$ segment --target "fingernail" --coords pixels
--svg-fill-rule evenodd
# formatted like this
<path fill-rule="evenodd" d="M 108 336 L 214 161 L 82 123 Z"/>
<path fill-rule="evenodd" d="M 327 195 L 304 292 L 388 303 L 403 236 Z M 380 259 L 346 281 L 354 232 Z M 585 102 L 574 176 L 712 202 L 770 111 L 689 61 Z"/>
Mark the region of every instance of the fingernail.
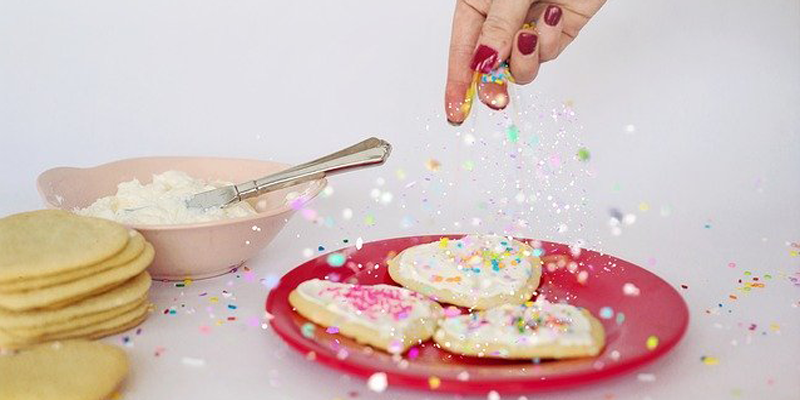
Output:
<path fill-rule="evenodd" d="M 530 33 L 526 32 L 522 32 L 518 37 L 518 49 L 523 55 L 527 55 L 532 54 L 535 50 L 538 39 L 537 35 Z"/>
<path fill-rule="evenodd" d="M 504 94 L 498 94 L 495 98 L 490 101 L 488 105 L 491 108 L 495 110 L 501 110 L 505 108 L 508 104 L 508 98 L 509 97 Z"/>
<path fill-rule="evenodd" d="M 562 15 L 562 11 L 560 7 L 553 5 L 547 7 L 544 17 L 545 22 L 550 26 L 554 26 L 558 24 Z"/>
<path fill-rule="evenodd" d="M 491 47 L 481 44 L 476 50 L 471 63 L 471 69 L 483 73 L 489 73 L 494 67 L 498 60 L 498 52 Z"/>
<path fill-rule="evenodd" d="M 448 102 L 446 106 L 446 119 L 449 124 L 453 126 L 457 126 L 461 124 L 456 119 L 460 119 L 460 115 L 459 111 L 460 109 L 460 105 L 456 105 L 450 102 Z"/>

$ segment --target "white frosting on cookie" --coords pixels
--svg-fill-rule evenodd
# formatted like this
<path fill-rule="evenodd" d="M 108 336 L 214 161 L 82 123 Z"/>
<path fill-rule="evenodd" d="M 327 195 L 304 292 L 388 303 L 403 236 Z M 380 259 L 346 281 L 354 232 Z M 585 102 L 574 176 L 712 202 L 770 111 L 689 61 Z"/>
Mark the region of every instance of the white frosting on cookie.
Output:
<path fill-rule="evenodd" d="M 489 297 L 501 294 L 513 294 L 527 283 L 532 274 L 531 255 L 528 247 L 520 247 L 521 243 L 496 235 L 467 235 L 461 239 L 451 240 L 444 238 L 437 242 L 416 246 L 406 250 L 398 257 L 399 273 L 408 278 L 425 284 L 435 289 L 465 294 L 475 297 Z"/>
<path fill-rule="evenodd" d="M 403 331 L 414 322 L 423 319 L 436 319 L 440 317 L 432 308 L 432 301 L 417 293 L 400 287 L 381 284 L 375 285 L 355 285 L 332 282 L 318 279 L 313 279 L 301 283 L 296 289 L 299 294 L 307 300 L 325 308 L 336 315 L 341 317 L 343 322 L 352 322 L 377 331 L 384 336 L 397 336 L 402 337 Z"/>
<path fill-rule="evenodd" d="M 519 305 L 506 305 L 465 315 L 445 319 L 440 322 L 440 328 L 452 337 L 480 344 L 508 344 L 510 349 L 517 348 L 533 347 L 552 344 L 567 346 L 592 345 L 591 324 L 579 308 L 566 304 L 558 304 L 540 300 Z"/>

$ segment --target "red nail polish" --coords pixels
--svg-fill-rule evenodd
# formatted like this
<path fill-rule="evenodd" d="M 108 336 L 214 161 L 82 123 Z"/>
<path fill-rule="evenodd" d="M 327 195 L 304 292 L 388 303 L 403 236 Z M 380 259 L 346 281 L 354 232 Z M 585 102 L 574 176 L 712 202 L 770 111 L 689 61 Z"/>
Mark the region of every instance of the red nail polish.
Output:
<path fill-rule="evenodd" d="M 471 69 L 483 73 L 489 73 L 494 68 L 498 61 L 498 52 L 490 47 L 483 44 L 479 45 L 474 54 L 471 65 Z"/>
<path fill-rule="evenodd" d="M 562 11 L 560 7 L 553 5 L 547 7 L 544 17 L 544 19 L 547 25 L 554 26 L 558 24 L 562 15 Z"/>
<path fill-rule="evenodd" d="M 535 51 L 538 40 L 538 36 L 532 33 L 526 32 L 521 32 L 518 37 L 518 49 L 523 55 L 527 55 L 531 54 Z"/>

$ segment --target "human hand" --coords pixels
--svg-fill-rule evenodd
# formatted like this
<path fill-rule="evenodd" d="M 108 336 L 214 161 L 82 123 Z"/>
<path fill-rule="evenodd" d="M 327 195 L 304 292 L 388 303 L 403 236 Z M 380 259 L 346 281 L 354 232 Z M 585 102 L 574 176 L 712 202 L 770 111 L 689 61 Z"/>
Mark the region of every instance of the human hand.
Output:
<path fill-rule="evenodd" d="M 458 126 L 467 118 L 471 107 L 473 93 L 469 90 L 477 73 L 491 73 L 506 60 L 515 84 L 526 84 L 532 82 L 538 73 L 540 63 L 554 59 L 573 41 L 581 29 L 606 1 L 604 0 L 562 0 L 545 2 L 532 0 L 457 0 L 451 35 L 445 102 L 447 120 L 450 124 Z M 505 108 L 509 102 L 508 87 L 502 80 L 496 81 L 484 79 L 477 83 L 477 94 L 480 100 L 489 107 L 497 110 Z"/>

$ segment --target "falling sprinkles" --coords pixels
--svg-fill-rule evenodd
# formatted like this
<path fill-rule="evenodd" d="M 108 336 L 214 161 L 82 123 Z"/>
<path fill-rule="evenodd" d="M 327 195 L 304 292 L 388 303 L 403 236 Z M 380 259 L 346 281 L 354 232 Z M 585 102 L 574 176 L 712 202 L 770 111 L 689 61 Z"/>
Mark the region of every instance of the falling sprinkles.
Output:
<path fill-rule="evenodd" d="M 501 172 L 492 176 L 508 187 L 514 189 L 507 194 L 494 191 L 490 196 L 477 192 L 474 204 L 474 213 L 465 214 L 461 220 L 450 221 L 436 213 L 440 211 L 445 215 L 448 202 L 458 195 L 452 184 L 468 183 L 476 185 L 483 184 L 479 181 L 461 181 L 449 180 L 448 175 L 458 171 L 467 179 L 472 179 L 489 166 L 487 160 L 495 161 L 501 152 L 494 154 L 471 153 L 457 159 L 453 159 L 442 157 L 431 150 L 429 158 L 456 163 L 452 165 L 438 165 L 436 172 L 423 167 L 424 158 L 420 158 L 407 165 L 403 165 L 403 172 L 388 176 L 384 188 L 394 184 L 393 191 L 394 197 L 390 204 L 372 203 L 365 208 L 358 203 L 340 204 L 330 213 L 338 225 L 328 226 L 304 219 L 296 219 L 303 224 L 314 223 L 313 228 L 335 233 L 326 239 L 325 246 L 316 247 L 317 243 L 304 232 L 299 237 L 293 253 L 298 261 L 316 256 L 323 252 L 338 249 L 341 237 L 354 238 L 361 235 L 369 239 L 367 227 L 388 224 L 397 227 L 412 226 L 420 230 L 433 228 L 442 234 L 474 230 L 478 231 L 495 229 L 503 233 L 512 233 L 521 237 L 547 237 L 537 232 L 542 223 L 531 217 L 534 213 L 526 211 L 526 207 L 542 207 L 546 202 L 546 197 L 535 198 L 531 191 L 524 189 L 517 191 L 515 185 L 519 184 L 502 172 L 507 165 L 497 166 Z M 721 325 L 720 331 L 741 334 L 726 340 L 732 346 L 743 346 L 751 340 L 752 346 L 757 346 L 759 338 L 766 336 L 779 335 L 783 321 L 758 320 L 751 315 L 743 315 L 749 296 L 763 296 L 776 288 L 788 287 L 793 290 L 800 287 L 800 272 L 796 264 L 784 265 L 777 268 L 758 271 L 746 257 L 738 258 L 731 254 L 732 261 L 725 259 L 717 262 L 717 270 L 737 275 L 733 276 L 720 275 L 719 279 L 729 283 L 728 290 L 720 294 L 708 307 L 705 314 L 707 318 L 715 318 L 714 323 Z M 218 335 L 225 330 L 225 326 L 219 327 L 218 320 L 228 324 L 235 322 L 240 326 L 250 326 L 255 317 L 257 329 L 269 329 L 269 316 L 260 316 L 263 310 L 263 306 L 257 311 L 239 315 L 250 307 L 241 299 L 237 301 L 220 294 L 219 289 L 214 289 L 209 286 L 202 286 L 207 292 L 192 291 L 195 287 L 206 282 L 179 282 L 163 283 L 163 286 L 176 293 L 172 299 L 166 299 L 165 303 L 157 302 L 156 315 L 164 321 L 176 321 L 180 318 L 189 318 L 194 312 L 199 317 L 210 317 L 208 322 L 199 322 L 192 326 L 195 332 L 204 335 Z M 523 147 L 527 149 L 537 149 L 543 152 L 551 145 L 554 132 L 547 130 L 540 132 L 527 125 L 524 118 L 509 125 L 510 119 L 498 124 L 496 140 L 503 141 L 508 148 Z M 669 215 L 673 206 L 667 205 L 660 205 L 653 199 L 649 199 L 645 202 L 636 197 L 631 202 L 617 205 L 622 211 L 618 224 L 619 230 L 632 230 L 649 223 L 648 218 L 658 217 L 659 209 L 661 217 Z M 463 133 L 457 140 L 457 145 L 467 149 L 466 142 L 470 142 L 470 149 L 490 149 L 485 143 L 491 139 L 488 132 L 472 130 L 470 134 Z M 264 296 L 279 283 L 280 275 L 265 276 L 270 269 L 260 266 L 254 269 L 257 289 L 262 291 Z M 598 160 L 607 154 L 589 154 L 586 160 L 581 159 L 579 143 L 572 143 L 570 148 L 560 152 L 559 159 L 561 168 L 570 160 L 590 167 L 589 158 L 596 155 Z M 718 366 L 725 353 L 716 348 L 708 348 L 718 353 L 712 355 L 695 355 L 701 362 L 694 361 L 699 368 L 704 368 L 708 371 L 723 371 L 712 367 Z M 690 285 L 695 292 L 704 284 L 687 276 L 676 276 L 675 282 L 686 281 L 675 286 L 689 301 L 693 292 L 689 290 Z M 148 356 L 162 357 L 165 363 L 171 356 L 181 361 L 180 354 L 174 354 L 173 346 L 160 346 L 147 347 Z M 704 233 L 712 235 L 728 221 L 713 219 L 715 230 L 711 230 L 712 220 L 696 219 L 692 223 L 692 229 L 707 229 Z M 384 217 L 378 206 L 403 207 L 404 212 L 396 218 L 377 220 Z M 790 261 L 796 261 L 800 251 L 800 246 L 794 247 L 789 246 L 778 249 L 783 257 Z M 359 390 L 343 392 L 337 397 L 346 398 L 355 398 L 370 397 L 362 383 L 355 380 L 362 386 Z M 425 195 L 429 209 L 422 212 L 421 207 L 415 206 L 413 195 L 425 189 Z M 422 349 L 414 346 L 401 359 L 412 361 L 422 356 Z M 607 321 L 620 325 L 625 322 L 625 314 L 613 309 L 613 314 Z M 645 343 L 646 350 L 655 351 L 661 343 L 656 336 L 650 336 Z M 633 182 L 621 181 L 613 188 L 618 192 L 626 192 L 633 187 Z M 734 387 L 724 389 L 724 394 L 742 395 L 746 393 L 756 393 Z M 610 352 L 608 358 L 604 360 L 607 367 L 622 356 L 615 350 Z M 513 142 L 504 129 L 512 125 L 518 128 L 517 137 Z M 791 307 L 795 310 L 800 308 L 800 300 L 794 299 L 788 304 L 776 304 L 775 307 Z M 649 382 L 655 379 L 655 375 L 643 373 L 636 376 L 640 382 Z M 622 287 L 622 291 L 627 297 L 624 301 L 637 302 L 634 291 L 627 291 Z M 177 291 L 185 289 L 193 302 L 178 298 Z M 659 259 L 660 265 L 667 265 L 671 262 L 662 254 L 654 253 Z M 125 336 L 119 339 L 126 345 L 133 344 L 135 337 Z M 337 358 L 344 359 L 349 357 L 348 351 L 336 350 Z M 470 380 L 467 371 L 458 374 L 458 381 Z M 243 279 L 235 284 L 245 285 L 248 274 L 239 269 Z M 321 207 L 316 211 L 318 220 L 327 217 Z M 494 390 L 491 394 L 484 393 L 488 398 L 501 399 L 500 395 Z M 721 319 L 731 314 L 742 320 L 732 321 Z M 553 166 L 558 169 L 558 164 L 550 164 L 549 159 L 544 159 L 546 168 Z M 420 174 L 435 177 L 426 183 Z M 618 398 L 617 394 L 607 393 L 605 399 Z M 350 269 L 343 268 L 343 280 L 347 278 Z M 790 337 L 788 328 L 784 328 L 783 338 Z M 564 210 L 564 204 L 559 204 L 553 210 Z M 542 249 L 536 249 L 538 257 L 544 255 Z M 622 281 L 613 288 L 619 293 Z M 368 189 L 360 195 L 369 199 Z M 522 224 L 517 220 L 528 220 L 529 225 Z M 317 357 L 315 353 L 309 353 L 309 359 Z M 517 155 L 516 161 L 529 154 Z M 742 270 L 750 268 L 750 274 L 745 274 Z M 529 176 L 533 176 L 538 171 L 534 168 Z M 560 234 L 553 231 L 552 236 L 558 238 Z M 603 189 L 608 192 L 613 191 L 610 186 Z M 166 310 L 166 315 L 159 314 L 160 310 Z M 429 382 L 432 377 L 428 377 L 428 387 L 433 389 Z M 337 198 L 345 191 L 337 191 Z M 543 114 L 551 118 L 546 109 Z M 523 165 L 520 171 L 528 172 Z M 219 285 L 230 284 L 224 280 Z M 772 385 L 772 380 L 762 379 Z M 777 240 L 770 236 L 770 243 Z M 558 117 L 563 119 L 565 114 L 561 113 Z M 678 203 L 673 205 L 677 213 Z M 635 222 L 626 225 L 625 220 Z M 596 244 L 595 240 L 590 240 L 592 246 Z M 336 274 L 329 277 L 338 280 Z M 229 304 L 233 304 L 238 308 L 230 308 Z M 327 331 L 332 328 L 316 328 Z M 594 278 L 596 271 L 592 271 L 591 277 Z M 650 211 L 655 211 L 649 215 L 643 214 Z M 384 374 L 387 388 L 389 383 Z M 638 216 L 637 220 L 628 215 Z M 585 284 L 592 285 L 591 279 Z M 238 319 L 228 320 L 229 316 Z M 635 130 L 631 124 L 631 133 Z M 204 357 L 201 353 L 195 357 Z M 332 393 L 331 398 L 338 398 Z M 515 197 L 521 192 L 523 196 Z M 595 307 L 605 305 L 598 303 Z M 571 206 L 578 203 L 572 201 Z M 461 225 L 453 225 L 456 221 Z M 574 223 L 566 223 L 572 227 Z M 617 308 L 617 304 L 609 304 Z M 564 242 L 568 240 L 553 240 Z M 531 360 L 534 366 L 536 360 Z M 453 150 L 448 148 L 441 151 Z M 655 264 L 648 262 L 648 266 Z"/>

